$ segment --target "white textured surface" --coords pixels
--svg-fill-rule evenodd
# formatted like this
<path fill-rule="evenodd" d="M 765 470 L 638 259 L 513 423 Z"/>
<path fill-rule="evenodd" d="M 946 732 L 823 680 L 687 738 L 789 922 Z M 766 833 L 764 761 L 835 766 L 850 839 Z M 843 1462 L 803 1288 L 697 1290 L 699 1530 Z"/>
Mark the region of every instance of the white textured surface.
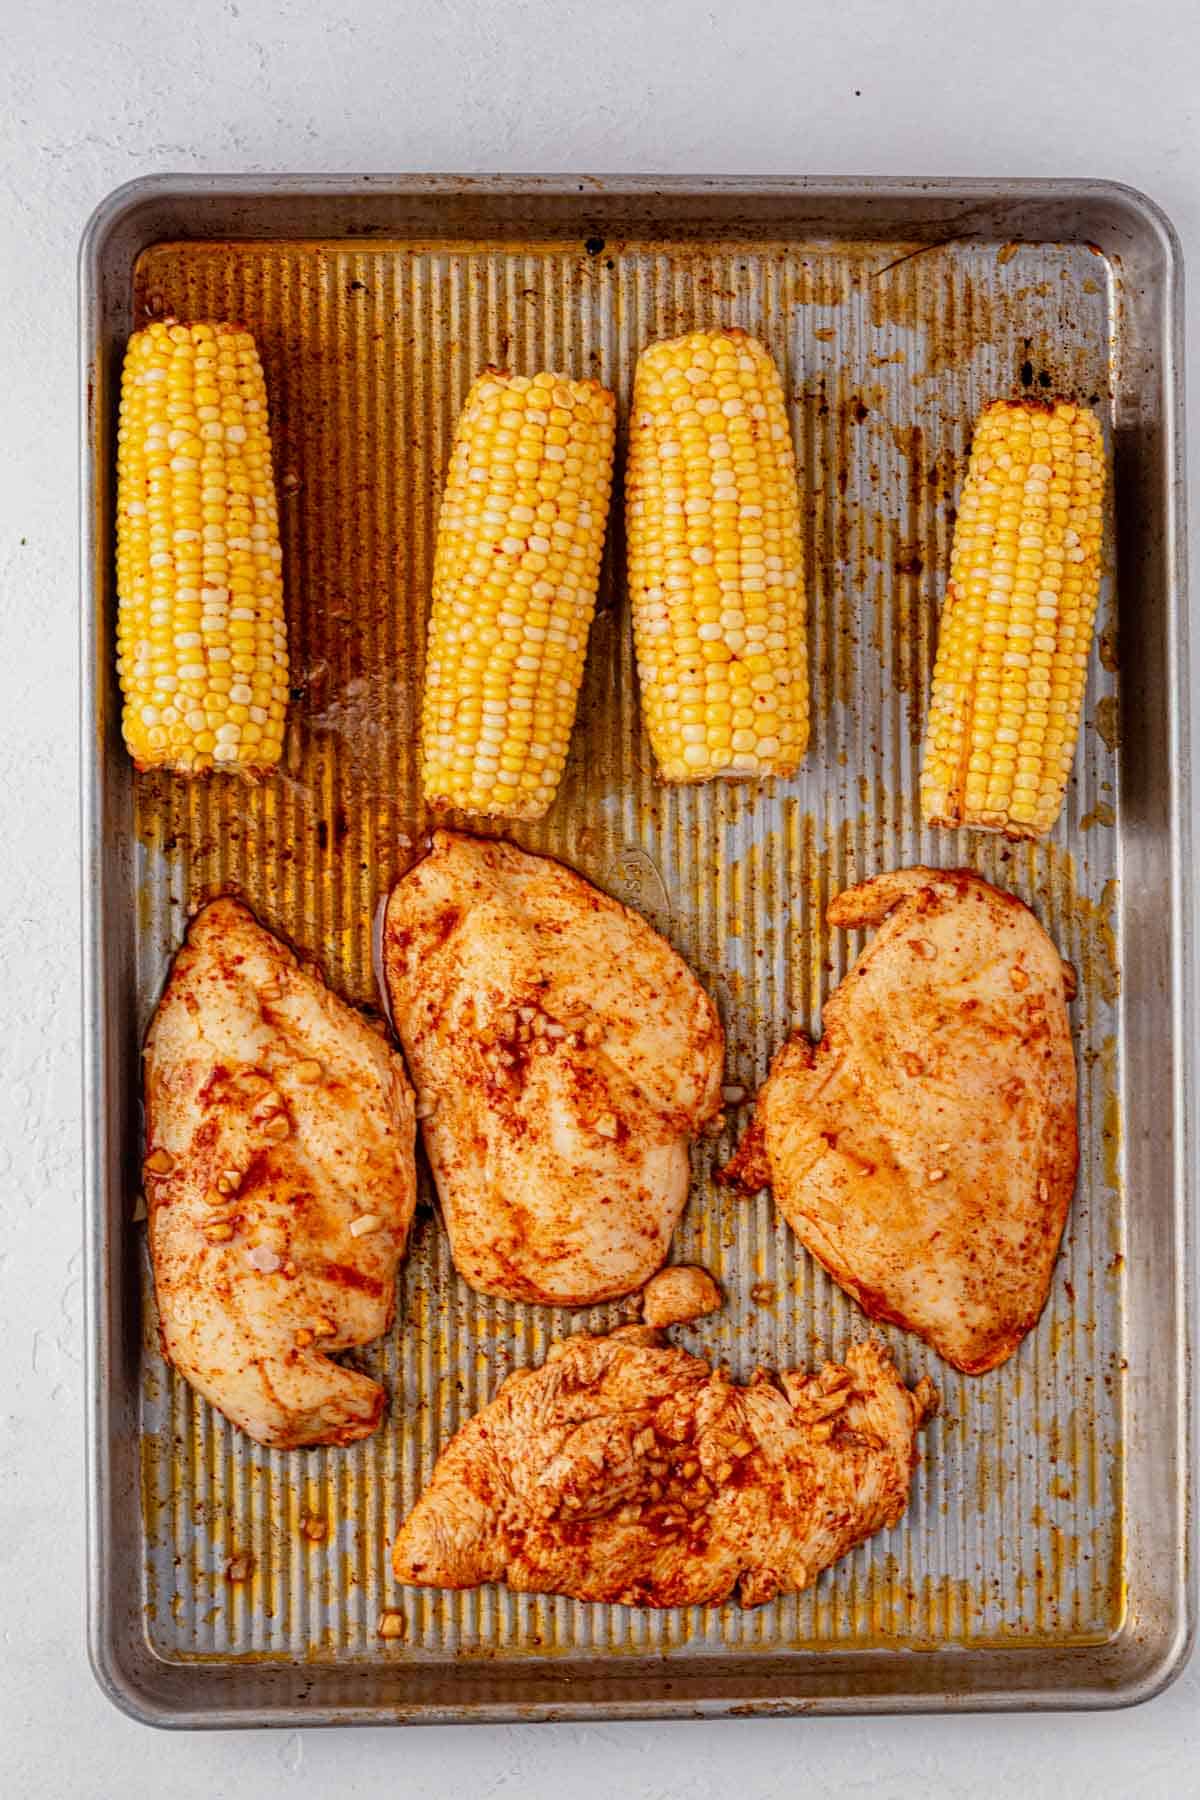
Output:
<path fill-rule="evenodd" d="M 1176 220 L 1189 258 L 1200 256 L 1200 116 L 1195 89 L 1200 17 L 1190 0 L 1015 0 L 988 8 L 947 0 L 742 3 L 723 7 L 629 0 L 423 0 L 234 0 L 200 11 L 113 0 L 100 10 L 61 0 L 0 2 L 0 429 L 5 478 L 0 488 L 0 776 L 8 843 L 0 876 L 0 970 L 7 1026 L 0 1043 L 0 1332 L 7 1370 L 0 1413 L 0 1624 L 0 1792 L 24 1797 L 138 1795 L 165 1787 L 180 1800 L 275 1793 L 373 1794 L 393 1785 L 413 1795 L 710 1796 L 810 1793 L 1200 1795 L 1200 1662 L 1165 1696 L 1136 1713 L 1080 1718 L 756 1722 L 679 1726 L 168 1737 L 150 1734 L 115 1714 L 93 1686 L 83 1654 L 76 851 L 75 248 L 87 212 L 114 184 L 155 169 L 502 169 L 1116 176 L 1148 191 Z"/>

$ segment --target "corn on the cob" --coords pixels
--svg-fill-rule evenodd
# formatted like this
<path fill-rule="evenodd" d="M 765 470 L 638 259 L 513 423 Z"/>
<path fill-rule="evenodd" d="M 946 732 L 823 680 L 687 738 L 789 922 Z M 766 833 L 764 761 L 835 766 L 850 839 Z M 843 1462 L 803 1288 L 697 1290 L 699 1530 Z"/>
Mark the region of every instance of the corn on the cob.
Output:
<path fill-rule="evenodd" d="M 473 383 L 458 422 L 439 517 L 422 713 L 422 780 L 428 801 L 498 818 L 537 819 L 553 801 L 566 758 L 597 592 L 611 485 L 615 422 L 615 397 L 599 384 L 545 372 L 527 378 L 489 369 Z"/>
<path fill-rule="evenodd" d="M 128 344 L 123 373 L 118 438 L 117 563 L 119 675 L 124 698 L 122 729 L 138 768 L 161 767 L 180 772 L 265 770 L 280 760 L 289 687 L 280 549 L 264 378 L 252 335 L 233 324 L 162 321 L 135 333 Z"/>
<path fill-rule="evenodd" d="M 1089 409 L 1057 400 L 997 402 L 985 410 L 977 425 L 956 525 L 949 585 L 943 609 L 921 778 L 922 811 L 927 823 L 1002 831 L 1012 837 L 1040 837 L 1052 827 L 1061 807 L 1076 745 L 1099 589 L 1105 463 L 1100 423 Z"/>
<path fill-rule="evenodd" d="M 794 452 L 779 374 L 765 347 L 741 330 L 694 333 L 650 346 L 640 355 L 635 378 L 626 489 L 629 578 L 643 710 L 660 773 L 669 782 L 701 781 L 714 777 L 750 778 L 795 772 L 808 742 L 808 688 L 802 549 Z"/>

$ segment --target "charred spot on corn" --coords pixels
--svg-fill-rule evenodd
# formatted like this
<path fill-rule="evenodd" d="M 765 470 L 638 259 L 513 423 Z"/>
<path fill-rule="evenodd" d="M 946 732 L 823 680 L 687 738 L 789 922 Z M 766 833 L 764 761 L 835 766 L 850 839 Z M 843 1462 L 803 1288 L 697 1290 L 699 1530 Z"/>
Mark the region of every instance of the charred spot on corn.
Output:
<path fill-rule="evenodd" d="M 237 325 L 162 319 L 132 334 L 123 367 L 117 457 L 117 666 L 123 697 L 122 730 L 135 765 L 190 774 L 216 769 L 253 774 L 274 767 L 281 757 L 288 690 L 288 664 L 279 536 L 265 382 L 253 336 Z"/>

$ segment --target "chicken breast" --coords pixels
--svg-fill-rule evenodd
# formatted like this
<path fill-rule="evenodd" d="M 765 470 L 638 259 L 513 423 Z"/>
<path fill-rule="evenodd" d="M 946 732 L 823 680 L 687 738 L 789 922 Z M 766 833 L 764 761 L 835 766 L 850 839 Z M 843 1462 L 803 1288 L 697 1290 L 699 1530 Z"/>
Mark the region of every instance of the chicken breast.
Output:
<path fill-rule="evenodd" d="M 843 1364 L 827 1363 L 818 1374 L 784 1373 L 777 1384 L 760 1371 L 748 1388 L 737 1386 L 700 1359 L 666 1346 L 649 1327 L 630 1327 L 604 1338 L 582 1334 L 556 1346 L 541 1369 L 510 1375 L 489 1405 L 458 1432 L 436 1465 L 431 1483 L 395 1540 L 392 1569 L 400 1582 L 455 1588 L 502 1580 L 516 1590 L 560 1593 L 580 1599 L 662 1607 L 723 1602 L 735 1592 L 746 1606 L 808 1586 L 823 1569 L 904 1513 L 916 1458 L 915 1431 L 938 1401 L 927 1379 L 909 1392 L 878 1343 L 854 1345 Z"/>
<path fill-rule="evenodd" d="M 1026 905 L 968 871 L 941 872 L 917 867 L 878 877 L 843 893 L 828 908 L 829 923 L 846 930 L 878 925 L 878 933 L 825 1006 L 820 1044 L 797 1033 L 781 1050 L 760 1093 L 751 1130 L 725 1176 L 751 1191 L 769 1183 L 782 1212 L 803 1243 L 869 1316 L 913 1330 L 964 1373 L 981 1373 L 1004 1361 L 1036 1322 L 1045 1303 L 1077 1169 L 1076 1074 L 1066 1007 L 1075 979 Z"/>
<path fill-rule="evenodd" d="M 680 957 L 645 921 L 559 863 L 498 842 L 438 831 L 430 853 L 393 889 L 386 911 L 383 958 L 393 1018 L 420 1094 L 424 1136 L 458 1271 L 478 1291 L 517 1300 L 580 1306 L 633 1292 L 663 1263 L 690 1184 L 688 1140 L 720 1108 L 723 1035 L 714 1006 Z"/>
<path fill-rule="evenodd" d="M 196 1389 L 255 1440 L 276 1448 L 349 1443 L 372 1432 L 381 1417 L 385 1394 L 374 1381 L 329 1359 L 333 1353 L 368 1342 L 387 1330 L 393 1314 L 395 1277 L 415 1207 L 415 1104 L 402 1061 L 363 1017 L 340 1001 L 237 901 L 221 898 L 198 913 L 178 954 L 148 1035 L 144 1055 L 149 1228 L 163 1353 Z"/>

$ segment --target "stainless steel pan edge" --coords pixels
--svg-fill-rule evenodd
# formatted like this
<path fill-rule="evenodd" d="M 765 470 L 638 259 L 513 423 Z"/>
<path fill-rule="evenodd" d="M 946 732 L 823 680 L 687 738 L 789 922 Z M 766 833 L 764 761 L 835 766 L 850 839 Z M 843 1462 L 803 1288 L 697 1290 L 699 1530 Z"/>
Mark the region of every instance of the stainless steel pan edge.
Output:
<path fill-rule="evenodd" d="M 143 1722 L 173 1726 L 627 1717 L 1112 1706 L 1147 1699 L 1180 1672 L 1190 1648 L 1195 1617 L 1189 1319 L 1194 1288 L 1191 1204 L 1198 1168 L 1188 1112 L 1194 1090 L 1196 977 L 1191 885 L 1192 795 L 1186 699 L 1189 683 L 1182 415 L 1182 268 L 1172 226 L 1145 197 L 1112 183 L 593 177 L 163 177 L 128 184 L 99 206 L 81 244 L 81 467 L 84 1107 L 87 1300 L 89 1649 L 98 1680 L 115 1704 Z M 1120 383 L 1130 411 L 1117 421 L 1123 593 L 1149 584 L 1161 592 L 1162 640 L 1136 647 L 1122 667 L 1123 702 L 1139 681 L 1150 689 L 1138 711 L 1159 712 L 1162 738 L 1147 752 L 1122 749 L 1122 785 L 1136 794 L 1161 782 L 1121 869 L 1128 914 L 1122 1027 L 1136 1032 L 1130 996 L 1160 992 L 1170 1025 L 1167 1043 L 1126 1059 L 1125 1120 L 1170 1060 L 1170 1155 L 1130 1137 L 1129 1152 L 1167 1193 L 1131 1238 L 1126 1288 L 1135 1329 L 1129 1378 L 1129 1599 L 1124 1627 L 1109 1643 L 1051 1653 L 838 1651 L 758 1662 L 623 1660 L 611 1675 L 570 1664 L 505 1672 L 477 1662 L 446 1671 L 234 1662 L 202 1669 L 163 1662 L 143 1631 L 138 1584 L 137 1291 L 123 1220 L 129 1173 L 119 1161 L 138 1049 L 118 1004 L 128 949 L 110 927 L 113 899 L 129 886 L 130 780 L 111 703 L 111 449 L 117 352 L 128 327 L 128 283 L 113 274 L 162 236 L 384 235 L 407 222 L 484 203 L 510 209 L 543 208 L 549 221 L 601 224 L 631 207 L 686 232 L 715 204 L 798 231 L 903 228 L 914 240 L 934 242 L 948 230 L 998 233 L 1015 206 L 1037 213 L 1046 237 L 1090 221 L 1100 248 L 1120 254 L 1146 278 L 1131 302 L 1144 311 L 1141 380 L 1155 385 L 1159 405 L 1135 406 L 1132 371 Z M 1143 956 L 1138 924 L 1169 898 L 1169 933 L 1148 932 Z M 1135 514 L 1157 520 L 1159 537 L 1138 532 Z"/>

